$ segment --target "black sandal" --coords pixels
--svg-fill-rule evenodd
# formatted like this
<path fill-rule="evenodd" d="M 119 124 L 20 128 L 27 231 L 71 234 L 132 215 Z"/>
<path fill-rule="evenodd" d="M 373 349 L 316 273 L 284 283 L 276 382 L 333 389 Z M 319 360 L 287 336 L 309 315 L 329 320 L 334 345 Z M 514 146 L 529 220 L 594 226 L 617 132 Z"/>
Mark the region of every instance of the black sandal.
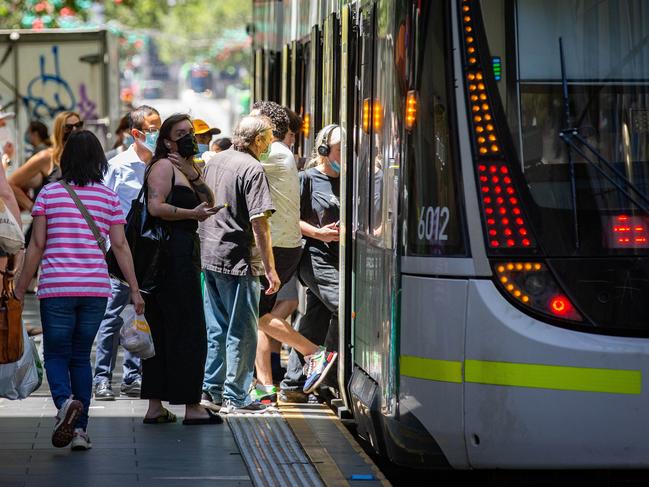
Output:
<path fill-rule="evenodd" d="M 206 418 L 184 419 L 182 423 L 184 425 L 198 425 L 219 424 L 223 424 L 223 419 L 217 414 L 213 413 L 207 409 L 204 410 L 208 413 L 208 417 Z"/>
<path fill-rule="evenodd" d="M 176 415 L 171 412 L 165 408 L 163 408 L 163 412 L 158 416 L 154 418 L 144 418 L 143 421 L 144 424 L 156 424 L 175 423 L 177 419 Z"/>

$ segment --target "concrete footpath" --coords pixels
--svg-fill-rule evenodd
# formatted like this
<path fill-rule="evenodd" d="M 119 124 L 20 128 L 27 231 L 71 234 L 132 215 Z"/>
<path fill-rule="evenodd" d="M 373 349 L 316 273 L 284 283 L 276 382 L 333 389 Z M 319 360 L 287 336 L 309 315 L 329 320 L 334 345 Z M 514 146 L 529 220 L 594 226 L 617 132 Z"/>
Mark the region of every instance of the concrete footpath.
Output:
<path fill-rule="evenodd" d="M 25 401 L 10 401 L 0 398 L 0 487 L 104 487 L 154 486 L 159 487 L 252 486 L 247 469 L 228 425 L 183 426 L 181 422 L 184 410 L 183 406 L 170 408 L 180 418 L 176 424 L 144 425 L 142 419 L 146 410 L 147 401 L 122 397 L 112 402 L 91 402 L 89 432 L 94 448 L 86 452 L 74 452 L 67 448 L 58 449 L 51 446 L 51 435 L 56 411 L 51 400 L 46 381 L 43 386 Z M 34 325 L 39 325 L 37 304 L 33 296 L 27 296 L 25 320 Z M 121 364 L 118 363 L 112 387 L 118 392 L 121 379 Z"/>

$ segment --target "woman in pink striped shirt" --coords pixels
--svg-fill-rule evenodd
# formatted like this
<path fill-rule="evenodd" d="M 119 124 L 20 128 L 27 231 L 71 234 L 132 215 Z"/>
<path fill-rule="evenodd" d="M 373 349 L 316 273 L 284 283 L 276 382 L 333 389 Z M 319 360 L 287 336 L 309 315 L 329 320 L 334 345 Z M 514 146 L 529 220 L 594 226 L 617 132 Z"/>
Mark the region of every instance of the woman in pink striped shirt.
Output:
<path fill-rule="evenodd" d="M 24 266 L 16 287 L 16 296 L 22 300 L 29 280 L 42 260 L 42 268 L 37 295 L 40 300 L 41 319 L 43 324 L 45 367 L 54 403 L 59 411 L 52 437 L 53 446 L 62 447 L 71 443 L 74 450 L 86 450 L 92 446 L 86 431 L 92 384 L 90 357 L 91 347 L 103 316 L 111 289 L 104 253 L 83 215 L 60 181 L 45 185 L 39 194 L 33 208 L 33 234 L 26 254 Z M 139 314 L 144 311 L 144 301 L 140 295 L 129 247 L 124 234 L 124 217 L 117 194 L 101 184 L 107 164 L 101 145 L 96 137 L 89 131 L 75 131 L 67 140 L 61 158 L 62 180 L 70 185 L 90 214 L 103 238 L 109 237 L 118 262 L 131 290 L 131 299 Z"/>

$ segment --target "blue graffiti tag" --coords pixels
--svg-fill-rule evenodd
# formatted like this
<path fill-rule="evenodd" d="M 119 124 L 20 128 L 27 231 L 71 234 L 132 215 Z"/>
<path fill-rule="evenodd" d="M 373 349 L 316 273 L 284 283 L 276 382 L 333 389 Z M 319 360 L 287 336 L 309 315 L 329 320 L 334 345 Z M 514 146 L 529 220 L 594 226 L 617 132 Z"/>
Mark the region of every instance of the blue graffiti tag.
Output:
<path fill-rule="evenodd" d="M 39 56 L 40 68 L 40 75 L 31 80 L 27 86 L 27 94 L 23 98 L 23 102 L 30 118 L 35 119 L 42 119 L 53 118 L 60 112 L 73 110 L 76 103 L 74 95 L 67 81 L 62 78 L 60 71 L 58 52 L 58 46 L 52 46 L 52 53 L 54 68 L 54 73 L 47 73 L 45 69 L 46 60 L 44 55 Z"/>
<path fill-rule="evenodd" d="M 79 113 L 83 119 L 89 120 L 93 120 L 98 118 L 96 111 L 97 105 L 88 97 L 87 93 L 87 89 L 85 83 L 81 83 L 79 87 L 79 99 L 77 107 Z"/>

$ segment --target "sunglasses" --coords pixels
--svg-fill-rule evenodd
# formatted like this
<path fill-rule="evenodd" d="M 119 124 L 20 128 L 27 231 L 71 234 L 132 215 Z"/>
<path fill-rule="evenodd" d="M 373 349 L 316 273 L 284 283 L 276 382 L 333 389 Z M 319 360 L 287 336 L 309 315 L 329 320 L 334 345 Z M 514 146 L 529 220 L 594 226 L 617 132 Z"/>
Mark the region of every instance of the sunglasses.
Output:
<path fill-rule="evenodd" d="M 82 129 L 84 124 L 84 122 L 82 121 L 80 121 L 74 124 L 65 124 L 64 127 L 65 131 L 68 132 L 69 132 L 75 129 Z"/>

